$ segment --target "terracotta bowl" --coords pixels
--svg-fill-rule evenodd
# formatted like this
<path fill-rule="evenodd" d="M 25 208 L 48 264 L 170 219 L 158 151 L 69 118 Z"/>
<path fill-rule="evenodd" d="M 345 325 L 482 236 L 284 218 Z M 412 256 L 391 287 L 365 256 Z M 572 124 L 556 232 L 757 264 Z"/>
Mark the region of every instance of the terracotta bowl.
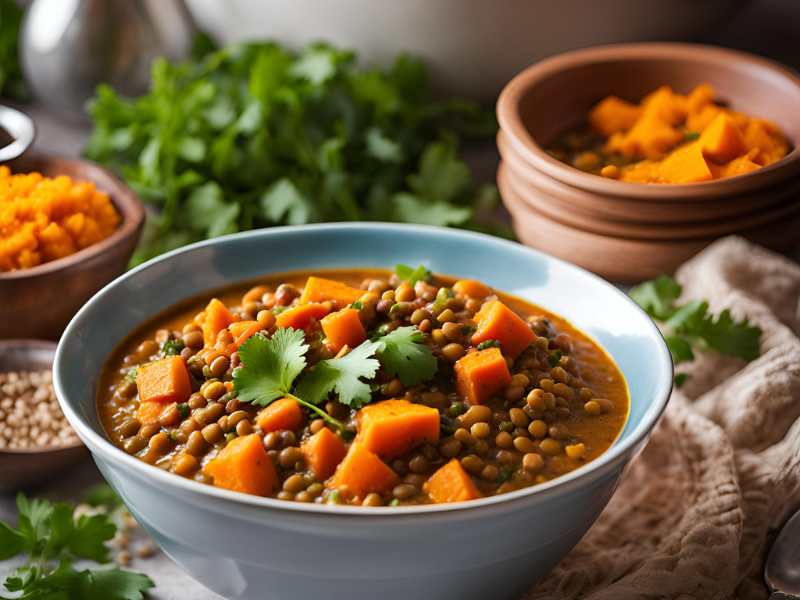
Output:
<path fill-rule="evenodd" d="M 11 450 L 0 450 L 0 491 L 14 491 L 34 485 L 56 476 L 88 456 L 87 451 L 81 442 L 68 446 L 39 449 Z M 56 346 L 54 342 L 38 340 L 1 340 L 0 345 L 0 373 L 48 369 L 52 367 Z"/>
<path fill-rule="evenodd" d="M 523 241 L 534 236 L 533 222 L 563 237 L 557 255 L 583 265 L 606 277 L 629 280 L 673 270 L 684 260 L 721 235 L 744 234 L 777 249 L 791 250 L 792 242 L 799 243 L 796 215 L 800 209 L 800 120 L 800 78 L 793 71 L 765 59 L 722 48 L 686 44 L 658 43 L 598 47 L 563 54 L 533 65 L 514 78 L 503 91 L 496 107 L 500 126 L 498 146 L 503 162 L 501 191 Z M 681 185 L 653 185 L 622 182 L 582 172 L 548 155 L 544 149 L 556 136 L 580 124 L 595 103 L 610 93 L 634 102 L 665 83 L 684 93 L 707 81 L 732 108 L 776 122 L 795 147 L 779 162 L 746 175 L 714 181 Z M 571 250 L 564 245 L 564 236 L 582 241 Z M 548 242 L 540 239 L 534 245 L 539 248 Z M 620 264 L 620 253 L 629 257 Z"/>
<path fill-rule="evenodd" d="M 718 236 L 664 239 L 647 239 L 607 235 L 572 227 L 550 218 L 520 197 L 505 175 L 505 166 L 501 164 L 498 174 L 498 186 L 504 202 L 512 217 L 514 230 L 519 239 L 525 244 L 576 264 L 611 280 L 623 283 L 634 283 L 670 272 L 715 240 Z M 780 251 L 789 251 L 797 245 L 797 233 L 800 229 L 800 210 L 796 210 L 788 219 L 743 229 L 740 234 L 756 242 Z"/>
<path fill-rule="evenodd" d="M 138 241 L 144 221 L 144 209 L 134 193 L 109 171 L 91 162 L 52 157 L 44 155 L 27 154 L 6 164 L 15 172 L 37 171 L 47 176 L 67 175 L 75 179 L 92 181 L 102 190 L 108 193 L 121 217 L 121 224 L 111 236 L 72 255 L 28 269 L 10 272 L 0 272 L 0 296 L 3 300 L 3 317 L 0 321 L 0 338 L 26 338 L 57 339 L 71 318 L 90 296 L 124 271 Z"/>

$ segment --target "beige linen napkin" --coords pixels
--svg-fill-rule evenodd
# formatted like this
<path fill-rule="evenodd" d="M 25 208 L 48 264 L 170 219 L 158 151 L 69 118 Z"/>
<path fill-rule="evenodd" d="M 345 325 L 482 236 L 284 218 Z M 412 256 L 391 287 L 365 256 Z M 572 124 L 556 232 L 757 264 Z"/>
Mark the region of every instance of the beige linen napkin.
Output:
<path fill-rule="evenodd" d="M 729 307 L 735 317 L 747 317 L 763 330 L 761 357 L 749 364 L 735 358 L 703 354 L 684 370 L 691 376 L 679 391 L 674 391 L 666 411 L 642 454 L 633 461 L 612 501 L 591 530 L 553 572 L 526 595 L 525 599 L 584 598 L 591 600 L 666 599 L 762 599 L 768 596 L 762 576 L 764 558 L 774 532 L 800 503 L 800 266 L 737 237 L 719 240 L 680 268 L 676 277 L 684 287 L 684 299 L 707 299 L 715 313 Z"/>

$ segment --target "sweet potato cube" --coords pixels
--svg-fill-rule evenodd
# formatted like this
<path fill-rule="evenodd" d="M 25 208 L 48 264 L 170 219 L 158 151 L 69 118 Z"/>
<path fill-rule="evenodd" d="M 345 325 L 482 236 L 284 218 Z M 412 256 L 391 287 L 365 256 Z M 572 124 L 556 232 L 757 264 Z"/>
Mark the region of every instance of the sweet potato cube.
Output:
<path fill-rule="evenodd" d="M 472 337 L 472 343 L 476 345 L 488 340 L 497 340 L 505 354 L 513 358 L 517 356 L 535 340 L 536 336 L 525 321 L 498 299 L 485 304 L 475 316 L 478 328 Z"/>
<path fill-rule="evenodd" d="M 277 315 L 276 322 L 278 328 L 292 328 L 302 330 L 306 329 L 313 321 L 322 319 L 329 311 L 325 305 L 318 303 L 311 303 L 307 304 L 302 304 L 286 310 Z"/>
<path fill-rule="evenodd" d="M 704 157 L 718 164 L 724 164 L 745 153 L 746 149 L 742 133 L 731 117 L 724 113 L 720 113 L 701 134 L 700 140 Z"/>
<path fill-rule="evenodd" d="M 325 480 L 335 472 L 336 468 L 346 455 L 347 449 L 341 438 L 326 427 L 324 427 L 300 445 L 308 466 L 318 480 Z"/>
<path fill-rule="evenodd" d="M 307 280 L 303 293 L 300 299 L 301 304 L 313 302 L 318 302 L 331 301 L 339 308 L 343 308 L 358 300 L 365 293 L 364 291 L 334 280 L 311 276 Z"/>
<path fill-rule="evenodd" d="M 666 183 L 685 184 L 710 180 L 714 177 L 702 151 L 702 142 L 699 140 L 674 151 L 662 161 L 660 169 L 662 181 Z"/>
<path fill-rule="evenodd" d="M 155 401 L 163 403 L 187 401 L 191 393 L 191 384 L 188 370 L 183 359 L 178 356 L 171 356 L 145 364 L 137 369 L 136 381 L 140 403 Z"/>
<path fill-rule="evenodd" d="M 459 394 L 472 404 L 481 404 L 496 394 L 510 383 L 511 377 L 506 361 L 499 349 L 495 347 L 469 353 L 455 363 L 456 386 Z"/>
<path fill-rule="evenodd" d="M 467 472 L 463 468 L 458 460 L 454 458 L 437 470 L 423 485 L 423 489 L 429 496 L 434 503 L 444 503 L 471 500 L 482 496 Z"/>
<path fill-rule="evenodd" d="M 320 322 L 323 331 L 334 353 L 339 351 L 343 346 L 348 345 L 351 349 L 362 343 L 366 338 L 366 332 L 361 321 L 358 310 L 351 308 L 345 308 L 324 317 Z"/>
<path fill-rule="evenodd" d="M 229 327 L 229 325 L 235 321 L 234 317 L 223 303 L 216 298 L 212 298 L 205 310 L 205 315 L 202 327 L 204 342 L 206 347 L 213 346 L 220 331 Z"/>
<path fill-rule="evenodd" d="M 278 481 L 277 473 L 271 459 L 267 454 L 259 435 L 255 433 L 233 439 L 220 451 L 218 455 L 206 464 L 202 472 L 211 477 L 215 486 L 246 493 L 263 496 L 270 494 L 275 488 Z"/>
<path fill-rule="evenodd" d="M 358 411 L 357 418 L 358 438 L 365 448 L 388 460 L 406 453 L 416 446 L 424 442 L 438 442 L 440 430 L 440 416 L 437 409 L 399 399 L 391 399 L 368 405 Z"/>
<path fill-rule="evenodd" d="M 143 425 L 150 425 L 159 423 L 161 415 L 165 408 L 166 407 L 171 405 L 173 403 L 166 403 L 155 400 L 148 400 L 150 401 L 140 402 L 136 412 L 136 419 Z"/>
<path fill-rule="evenodd" d="M 333 476 L 328 482 L 329 487 L 336 489 L 344 487 L 357 498 L 362 498 L 371 492 L 382 493 L 396 485 L 399 479 L 395 472 L 375 454 L 366 448 L 360 443 L 354 442 L 344 458 L 337 468 Z"/>
<path fill-rule="evenodd" d="M 266 433 L 283 430 L 296 430 L 303 424 L 304 416 L 301 408 L 297 401 L 292 398 L 282 398 L 272 402 L 259 412 L 256 419 L 257 425 Z"/>
<path fill-rule="evenodd" d="M 467 279 L 463 279 L 456 282 L 453 286 L 453 290 L 457 293 L 464 295 L 471 298 L 482 299 L 492 294 L 492 290 L 487 285 L 477 280 Z"/>
<path fill-rule="evenodd" d="M 615 96 L 609 96 L 600 102 L 590 111 L 588 119 L 591 126 L 606 137 L 610 137 L 613 133 L 626 131 L 634 125 L 641 113 L 640 107 L 625 101 Z"/>
<path fill-rule="evenodd" d="M 229 326 L 229 330 L 234 338 L 234 347 L 239 348 L 245 341 L 264 328 L 263 324 L 254 320 L 234 322 Z"/>
<path fill-rule="evenodd" d="M 745 174 L 759 169 L 762 166 L 751 160 L 758 151 L 754 150 L 745 155 L 732 160 L 721 168 L 721 172 L 719 176 L 724 177 L 731 177 Z"/>

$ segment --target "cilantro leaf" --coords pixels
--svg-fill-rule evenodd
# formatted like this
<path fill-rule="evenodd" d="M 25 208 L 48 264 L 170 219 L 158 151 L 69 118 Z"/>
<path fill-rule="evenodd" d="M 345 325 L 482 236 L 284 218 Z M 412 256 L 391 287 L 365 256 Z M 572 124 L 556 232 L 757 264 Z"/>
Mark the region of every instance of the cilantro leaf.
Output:
<path fill-rule="evenodd" d="M 309 348 L 305 341 L 303 331 L 290 328 L 279 328 L 270 339 L 261 334 L 253 335 L 238 349 L 242 365 L 233 373 L 234 389 L 238 394 L 239 400 L 265 406 L 271 402 L 290 393 L 293 382 L 306 366 L 305 355 Z"/>
<path fill-rule="evenodd" d="M 674 305 L 682 291 L 682 287 L 672 278 L 666 275 L 661 275 L 657 278 L 643 283 L 631 289 L 629 293 L 630 297 L 653 318 L 661 320 L 669 318 L 675 310 Z"/>
<path fill-rule="evenodd" d="M 162 346 L 161 351 L 164 356 L 172 356 L 179 355 L 185 346 L 184 342 L 180 339 L 168 339 Z"/>
<path fill-rule="evenodd" d="M 550 352 L 547 359 L 548 363 L 551 368 L 557 367 L 563 354 L 561 350 L 556 350 L 551 352 Z"/>
<path fill-rule="evenodd" d="M 415 222 L 435 226 L 443 226 L 462 225 L 472 217 L 472 211 L 469 207 L 458 206 L 449 202 L 441 201 L 426 200 L 409 193 L 400 193 L 395 195 L 394 202 L 396 209 L 395 215 L 398 220 L 404 222 Z"/>
<path fill-rule="evenodd" d="M 428 281 L 431 276 L 431 272 L 423 265 L 418 265 L 416 269 L 404 264 L 396 264 L 395 271 L 396 275 L 402 280 L 409 283 L 413 286 L 418 281 Z"/>
<path fill-rule="evenodd" d="M 476 349 L 479 350 L 483 350 L 494 347 L 500 347 L 500 342 L 495 339 L 490 339 L 479 343 Z M 556 366 L 555 364 L 551 366 Z"/>
<path fill-rule="evenodd" d="M 738 357 L 751 362 L 760 355 L 761 329 L 750 324 L 747 319 L 739 321 L 734 320 L 729 310 L 725 309 L 716 317 L 710 313 L 708 302 L 703 300 L 692 300 L 681 305 L 675 304 L 682 291 L 681 287 L 673 278 L 663 275 L 654 280 L 646 282 L 632 289 L 630 295 L 659 325 L 664 335 L 675 365 L 694 359 L 697 351 L 712 350 L 724 355 Z M 682 384 L 687 378 L 687 374 L 678 374 L 675 378 L 676 386 Z"/>
<path fill-rule="evenodd" d="M 0 520 L 0 561 L 9 559 L 15 556 L 23 550 L 26 544 L 25 538 L 17 531 L 5 523 Z"/>
<path fill-rule="evenodd" d="M 305 374 L 298 384 L 296 394 L 305 401 L 319 406 L 333 391 L 337 394 L 339 402 L 353 408 L 359 408 L 371 400 L 371 390 L 369 385 L 363 382 L 361 378 L 372 379 L 381 364 L 373 357 L 380 347 L 377 342 L 365 341 L 342 357 L 320 361 Z"/>
<path fill-rule="evenodd" d="M 385 371 L 392 376 L 397 376 L 404 386 L 415 385 L 431 378 L 438 371 L 438 362 L 431 349 L 424 342 L 424 334 L 414 326 L 407 326 L 398 328 L 377 340 L 380 346 L 377 351 L 377 355 Z"/>

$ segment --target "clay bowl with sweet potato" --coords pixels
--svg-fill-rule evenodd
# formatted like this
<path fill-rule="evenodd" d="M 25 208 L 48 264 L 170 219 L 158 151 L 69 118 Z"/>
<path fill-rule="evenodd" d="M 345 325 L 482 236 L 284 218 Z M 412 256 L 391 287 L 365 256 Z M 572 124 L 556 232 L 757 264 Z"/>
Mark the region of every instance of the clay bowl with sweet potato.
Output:
<path fill-rule="evenodd" d="M 766 244 L 780 251 L 791 251 L 798 241 L 790 233 L 797 225 L 797 190 L 800 185 L 800 117 L 792 107 L 800 100 L 800 78 L 790 69 L 756 56 L 721 48 L 686 44 L 656 43 L 596 47 L 562 54 L 529 67 L 508 84 L 496 105 L 501 129 L 497 140 L 504 168 L 505 201 L 528 206 L 523 212 L 517 208 L 514 227 L 525 242 L 608 276 L 622 260 L 630 265 L 623 277 L 630 282 L 644 278 L 656 268 L 673 270 L 687 254 L 720 236 L 734 233 L 749 236 L 767 230 Z M 585 245 L 566 243 L 560 246 L 546 236 L 524 235 L 543 221 L 581 236 L 585 233 L 603 238 L 603 246 L 587 256 Z M 677 250 L 667 259 L 659 248 L 666 240 Z M 631 244 L 645 248 L 638 256 L 631 256 Z"/>
<path fill-rule="evenodd" d="M 429 598 L 513 598 L 555 566 L 586 532 L 611 497 L 627 462 L 643 445 L 667 403 L 673 377 L 670 355 L 653 322 L 616 288 L 578 268 L 521 245 L 474 233 L 420 226 L 344 223 L 263 230 L 223 237 L 186 247 L 128 272 L 92 298 L 67 327 L 56 354 L 53 377 L 63 411 L 133 515 L 172 558 L 198 580 L 227 599 L 322 597 L 403 599 L 424 593 Z M 394 271 L 398 263 L 423 266 Z"/>
<path fill-rule="evenodd" d="M 50 194 L 46 197 L 41 189 L 31 192 L 40 204 L 46 200 L 58 205 L 53 214 L 72 212 L 74 239 L 88 235 L 90 213 L 83 209 L 79 210 L 70 205 L 85 203 L 85 199 L 70 199 L 69 194 L 101 195 L 114 206 L 117 223 L 110 232 L 101 236 L 92 234 L 93 242 L 81 248 L 73 248 L 73 240 L 65 234 L 65 219 L 53 220 L 43 231 L 37 231 L 38 224 L 26 223 L 9 229 L 10 238 L 0 239 L 0 262 L 0 295 L 2 299 L 3 317 L 0 321 L 0 338 L 35 338 L 56 340 L 68 322 L 89 297 L 124 271 L 139 239 L 144 222 L 144 208 L 134 193 L 108 170 L 88 161 L 61 158 L 35 153 L 28 153 L 5 164 L 12 176 L 35 173 L 49 180 Z M 72 191 L 66 192 L 56 179 L 62 176 L 71 178 Z M 14 252 L 14 248 L 21 248 L 25 258 Z M 0 201 L 0 213 L 8 207 Z M 94 186 L 88 193 L 86 181 Z M 9 207 L 8 218 L 15 218 Z M 27 231 L 29 225 L 34 233 Z"/>

